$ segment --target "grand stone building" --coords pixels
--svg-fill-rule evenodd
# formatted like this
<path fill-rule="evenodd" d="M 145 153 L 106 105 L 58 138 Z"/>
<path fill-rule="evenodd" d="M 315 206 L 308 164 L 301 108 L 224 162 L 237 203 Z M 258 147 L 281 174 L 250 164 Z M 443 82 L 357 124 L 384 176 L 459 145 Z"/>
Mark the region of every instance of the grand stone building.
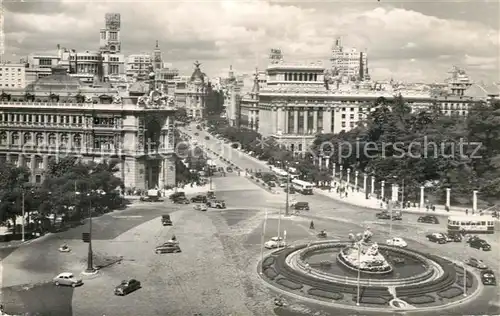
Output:
<path fill-rule="evenodd" d="M 175 101 L 178 106 L 186 109 L 187 116 L 194 119 L 201 119 L 203 118 L 206 105 L 208 79 L 205 73 L 202 72 L 200 68 L 201 63 L 197 61 L 194 64 L 195 68 L 190 78 L 186 81 L 177 81 L 175 87 Z"/>
<path fill-rule="evenodd" d="M 176 110 L 173 98 L 165 96 L 157 86 L 153 71 L 149 74 L 149 80 L 134 83 L 128 93 L 120 92 L 111 88 L 108 82 L 95 87 L 83 86 L 80 81 L 69 76 L 64 68 L 58 66 L 52 70 L 53 74 L 39 79 L 24 89 L 3 89 L 0 96 L 0 163 L 8 161 L 19 166 L 25 166 L 31 169 L 33 183 L 43 182 L 44 173 L 51 159 L 58 159 L 70 155 L 75 155 L 86 161 L 92 160 L 97 161 L 113 158 L 120 160 L 120 176 L 124 181 L 126 187 L 145 189 L 150 188 L 161 188 L 175 184 L 174 122 L 173 117 Z"/>

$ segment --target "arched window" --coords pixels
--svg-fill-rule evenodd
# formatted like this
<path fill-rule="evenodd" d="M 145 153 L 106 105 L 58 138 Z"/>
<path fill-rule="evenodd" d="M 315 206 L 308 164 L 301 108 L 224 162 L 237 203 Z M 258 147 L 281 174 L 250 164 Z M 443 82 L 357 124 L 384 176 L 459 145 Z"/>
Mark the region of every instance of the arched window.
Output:
<path fill-rule="evenodd" d="M 19 143 L 19 133 L 17 132 L 12 132 L 11 137 L 11 144 L 16 145 L 20 144 Z"/>
<path fill-rule="evenodd" d="M 73 144 L 76 148 L 80 148 L 81 146 L 81 138 L 80 134 L 75 134 L 73 138 Z"/>
<path fill-rule="evenodd" d="M 42 145 L 44 141 L 44 137 L 43 133 L 37 133 L 36 136 L 36 140 L 35 138 L 36 144 L 38 146 Z"/>
<path fill-rule="evenodd" d="M 309 76 L 309 80 L 312 81 L 314 81 L 314 74 L 310 74 Z"/>
<path fill-rule="evenodd" d="M 32 142 L 32 137 L 31 132 L 25 132 L 24 135 L 24 144 L 28 144 Z"/>
<path fill-rule="evenodd" d="M 65 145 L 68 144 L 69 140 L 68 134 L 64 133 L 61 136 L 61 143 Z"/>
<path fill-rule="evenodd" d="M 49 136 L 48 142 L 49 140 L 49 145 L 56 145 L 56 141 L 57 139 L 55 133 L 50 133 Z"/>
<path fill-rule="evenodd" d="M 7 144 L 7 133 L 5 132 L 1 132 L 0 135 L 0 144 L 3 145 Z"/>

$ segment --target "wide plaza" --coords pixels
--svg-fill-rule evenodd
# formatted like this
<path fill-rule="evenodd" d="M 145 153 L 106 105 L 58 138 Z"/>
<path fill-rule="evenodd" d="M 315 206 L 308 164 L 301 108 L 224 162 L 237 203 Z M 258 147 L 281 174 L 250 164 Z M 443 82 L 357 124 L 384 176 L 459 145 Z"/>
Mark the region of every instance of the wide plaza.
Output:
<path fill-rule="evenodd" d="M 88 230 L 87 224 L 61 233 L 46 236 L 19 247 L 2 249 L 2 301 L 8 314 L 30 313 L 34 315 L 117 315 L 273 315 L 374 315 L 378 313 L 324 304 L 320 301 L 291 296 L 265 284 L 258 273 L 262 241 L 278 235 L 278 225 L 282 235 L 285 230 L 287 243 L 292 245 L 319 241 L 316 235 L 319 230 L 325 230 L 331 239 L 345 240 L 349 234 L 361 232 L 368 227 L 373 231 L 375 241 L 382 243 L 391 235 L 404 238 L 408 243 L 408 248 L 457 261 L 470 257 L 481 259 L 497 273 L 499 253 L 495 243 L 496 235 L 487 236 L 493 245 L 492 251 L 484 252 L 468 247 L 465 242 L 440 245 L 426 240 L 424 236 L 431 232 L 442 232 L 446 230 L 446 218 L 439 215 L 440 225 L 417 223 L 418 214 L 403 213 L 403 220 L 389 225 L 388 221 L 376 219 L 374 210 L 359 207 L 319 194 L 310 196 L 294 195 L 294 199 L 308 202 L 312 210 L 285 218 L 285 195 L 272 193 L 255 184 L 242 173 L 233 172 L 224 177 L 213 177 L 212 184 L 218 199 L 225 200 L 228 208 L 223 210 L 210 209 L 206 212 L 194 211 L 192 204 L 184 205 L 173 204 L 167 197 L 163 203 L 134 203 L 125 210 L 111 213 L 93 219 L 93 245 L 96 261 L 104 266 L 96 276 L 83 276 L 84 285 L 76 288 L 56 287 L 50 281 L 60 272 L 67 271 L 79 276 L 86 266 L 87 245 L 81 241 L 81 233 Z M 498 314 L 498 292 L 496 287 L 484 287 L 479 295 L 470 301 L 439 313 L 443 315 L 482 314 Z M 239 168 L 266 169 L 264 163 L 228 149 L 224 152 Z M 132 278 L 142 281 L 142 288 L 124 297 L 115 296 L 112 289 L 123 280 Z M 175 235 L 180 243 L 182 253 L 157 255 L 153 252 L 155 247 Z M 288 308 L 274 308 L 273 299 L 278 295 L 284 295 Z M 162 227 L 160 217 L 170 213 L 174 226 Z M 60 253 L 57 247 L 66 242 L 73 250 L 69 253 Z M 203 143 L 205 134 L 200 133 L 198 141 Z M 214 159 L 219 166 L 227 166 L 219 159 Z M 311 220 L 315 225 L 314 231 L 309 228 Z M 273 250 L 265 250 L 263 255 L 268 255 Z"/>

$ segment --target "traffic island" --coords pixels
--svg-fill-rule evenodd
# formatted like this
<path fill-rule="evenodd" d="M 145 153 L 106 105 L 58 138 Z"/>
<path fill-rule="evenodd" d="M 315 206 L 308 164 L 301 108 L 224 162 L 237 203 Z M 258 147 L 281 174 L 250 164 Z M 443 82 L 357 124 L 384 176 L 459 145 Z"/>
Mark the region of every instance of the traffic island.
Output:
<path fill-rule="evenodd" d="M 372 255 L 377 248 L 392 266 L 393 271 L 387 274 L 373 273 L 360 273 L 358 281 L 357 270 L 346 266 L 344 262 L 339 262 L 339 253 L 352 246 L 352 241 L 328 241 L 309 244 L 303 244 L 275 251 L 266 256 L 258 265 L 259 275 L 266 285 L 286 295 L 331 307 L 371 311 L 382 313 L 391 313 L 408 310 L 427 313 L 441 309 L 455 308 L 461 304 L 478 298 L 482 288 L 480 281 L 476 275 L 468 271 L 464 279 L 463 268 L 443 258 L 414 250 L 397 248 L 383 244 L 368 248 Z M 394 256 L 412 265 L 406 268 L 399 263 L 394 265 L 391 260 Z M 466 280 L 466 295 L 464 296 L 463 280 Z M 420 266 L 420 270 L 412 269 L 413 265 Z M 372 267 L 376 261 L 370 261 Z M 329 260 L 329 264 L 323 264 Z"/>

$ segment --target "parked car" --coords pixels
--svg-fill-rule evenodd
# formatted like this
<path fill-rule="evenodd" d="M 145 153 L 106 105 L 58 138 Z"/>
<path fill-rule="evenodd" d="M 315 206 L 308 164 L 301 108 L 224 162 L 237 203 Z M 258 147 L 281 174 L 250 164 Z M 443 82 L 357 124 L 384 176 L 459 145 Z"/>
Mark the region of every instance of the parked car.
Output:
<path fill-rule="evenodd" d="M 194 133 L 195 136 L 199 136 L 199 133 L 197 132 Z"/>
<path fill-rule="evenodd" d="M 195 204 L 193 207 L 194 210 L 201 211 L 207 211 L 207 207 L 206 204 Z"/>
<path fill-rule="evenodd" d="M 393 237 L 395 238 L 389 239 L 386 242 L 387 245 L 389 245 L 397 247 L 403 248 L 407 247 L 407 245 L 406 241 L 402 238 L 398 237 Z"/>
<path fill-rule="evenodd" d="M 439 233 L 432 233 L 427 235 L 426 236 L 426 237 L 429 241 L 434 242 L 439 244 L 443 244 L 447 243 L 446 239 L 443 234 Z"/>
<path fill-rule="evenodd" d="M 480 272 L 481 278 L 482 283 L 485 285 L 496 285 L 496 278 L 493 271 L 488 269 L 489 270 L 484 270 Z"/>
<path fill-rule="evenodd" d="M 465 260 L 465 263 L 470 266 L 479 269 L 486 269 L 489 268 L 485 265 L 483 261 L 475 258 L 470 258 Z"/>
<path fill-rule="evenodd" d="M 227 167 L 226 170 L 226 172 L 231 173 L 233 172 L 233 169 L 231 167 Z"/>
<path fill-rule="evenodd" d="M 439 221 L 437 217 L 433 215 L 426 215 L 424 216 L 420 216 L 417 220 L 418 222 L 425 223 L 435 224 L 439 224 Z"/>
<path fill-rule="evenodd" d="M 173 224 L 171 220 L 170 215 L 162 215 L 162 217 L 161 221 L 163 226 L 173 226 Z"/>
<path fill-rule="evenodd" d="M 198 195 L 196 196 L 191 198 L 191 202 L 196 203 L 207 203 L 207 196 L 202 195 Z"/>
<path fill-rule="evenodd" d="M 205 136 L 205 140 L 210 140 L 210 137 L 209 136 Z"/>
<path fill-rule="evenodd" d="M 477 238 L 470 241 L 469 242 L 470 247 L 483 250 L 484 251 L 490 251 L 491 249 L 491 245 L 483 239 Z"/>
<path fill-rule="evenodd" d="M 124 296 L 128 294 L 141 288 L 141 283 L 138 281 L 134 279 L 129 279 L 131 280 L 126 280 L 122 281 L 119 285 L 115 287 L 114 292 L 114 294 L 120 296 Z"/>
<path fill-rule="evenodd" d="M 62 285 L 75 287 L 83 284 L 83 283 L 82 279 L 76 278 L 75 278 L 73 274 L 69 272 L 63 272 L 58 275 L 54 278 L 53 279 L 53 283 L 57 286 L 58 286 Z"/>
<path fill-rule="evenodd" d="M 216 199 L 216 195 L 214 191 L 208 191 L 207 194 L 207 199 Z"/>
<path fill-rule="evenodd" d="M 169 197 L 170 200 L 174 200 L 179 198 L 182 197 L 186 198 L 185 192 L 174 192 L 176 193 L 172 193 Z"/>
<path fill-rule="evenodd" d="M 272 237 L 269 241 L 265 242 L 264 245 L 267 249 L 272 249 L 276 248 L 285 247 L 286 245 L 282 237 Z"/>
<path fill-rule="evenodd" d="M 180 247 L 178 243 L 179 242 L 174 243 L 170 242 L 167 242 L 162 245 L 158 246 L 155 248 L 155 252 L 156 254 L 175 253 L 180 253 L 181 251 Z"/>
<path fill-rule="evenodd" d="M 391 215 L 389 212 L 385 211 L 383 212 L 377 213 L 376 216 L 377 219 L 386 219 L 390 220 L 391 219 Z M 393 212 L 392 216 L 392 220 L 402 220 L 402 216 L 399 214 L 401 213 Z"/>
<path fill-rule="evenodd" d="M 174 198 L 173 203 L 178 204 L 190 204 L 190 201 L 185 197 L 179 197 L 175 199 Z"/>
<path fill-rule="evenodd" d="M 211 200 L 206 203 L 208 207 L 221 209 L 225 209 L 226 207 L 225 202 L 221 200 Z"/>
<path fill-rule="evenodd" d="M 295 202 L 297 203 L 293 204 L 293 208 L 296 210 L 304 210 L 309 211 L 310 209 L 308 202 Z"/>
<path fill-rule="evenodd" d="M 462 236 L 461 234 L 456 232 L 454 232 L 446 234 L 449 240 L 453 242 L 461 242 L 462 240 Z"/>

